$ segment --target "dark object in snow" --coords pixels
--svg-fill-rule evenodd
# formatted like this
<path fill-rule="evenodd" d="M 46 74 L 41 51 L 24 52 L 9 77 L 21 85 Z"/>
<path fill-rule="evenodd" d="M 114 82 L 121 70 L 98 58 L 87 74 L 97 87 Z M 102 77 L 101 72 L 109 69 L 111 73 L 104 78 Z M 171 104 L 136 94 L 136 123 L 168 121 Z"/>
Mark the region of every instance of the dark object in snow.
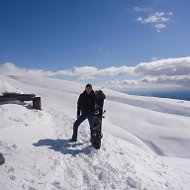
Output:
<path fill-rule="evenodd" d="M 37 97 L 33 98 L 33 108 L 39 110 L 41 110 L 41 97 Z"/>
<path fill-rule="evenodd" d="M 5 92 L 3 93 L 2 93 L 4 97 L 12 97 L 20 95 L 20 93 L 12 92 Z"/>
<path fill-rule="evenodd" d="M 91 131 L 91 140 L 92 146 L 96 148 L 96 149 L 100 149 L 101 145 L 101 140 L 103 136 L 102 131 L 102 121 L 103 115 L 105 112 L 105 111 L 103 112 L 104 99 L 106 98 L 104 93 L 100 90 L 96 90 L 98 91 L 95 91 L 95 104 L 94 121 L 94 127 Z"/>
<path fill-rule="evenodd" d="M 0 152 L 0 165 L 1 165 L 5 163 L 5 158 L 4 157 Z"/>
<path fill-rule="evenodd" d="M 27 101 L 33 101 L 33 108 L 36 109 L 41 110 L 41 97 L 36 97 L 36 95 L 34 94 L 26 94 L 12 93 L 6 92 L 2 94 L 4 95 L 2 96 L 0 96 L 0 100 L 1 102 L 6 101 L 14 100 Z"/>

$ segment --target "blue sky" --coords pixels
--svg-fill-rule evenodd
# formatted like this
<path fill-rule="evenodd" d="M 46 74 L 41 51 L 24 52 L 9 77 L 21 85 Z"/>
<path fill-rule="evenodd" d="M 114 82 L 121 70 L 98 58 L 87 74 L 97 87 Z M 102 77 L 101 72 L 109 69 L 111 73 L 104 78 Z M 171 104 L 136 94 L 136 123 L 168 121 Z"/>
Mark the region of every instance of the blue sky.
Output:
<path fill-rule="evenodd" d="M 136 67 L 143 62 L 147 63 L 158 60 L 164 60 L 170 58 L 181 58 L 189 56 L 190 48 L 190 26 L 189 22 L 190 14 L 190 2 L 186 0 L 90 0 L 0 0 L 0 65 L 11 61 L 17 68 L 34 69 L 56 72 L 62 70 L 70 70 L 74 67 L 83 67 L 88 66 L 103 69 L 114 66 L 122 69 L 122 65 L 130 68 Z M 127 72 L 124 74 L 112 75 L 101 74 L 105 80 L 129 80 L 139 78 L 139 76 Z M 96 77 L 96 84 L 103 79 Z"/>

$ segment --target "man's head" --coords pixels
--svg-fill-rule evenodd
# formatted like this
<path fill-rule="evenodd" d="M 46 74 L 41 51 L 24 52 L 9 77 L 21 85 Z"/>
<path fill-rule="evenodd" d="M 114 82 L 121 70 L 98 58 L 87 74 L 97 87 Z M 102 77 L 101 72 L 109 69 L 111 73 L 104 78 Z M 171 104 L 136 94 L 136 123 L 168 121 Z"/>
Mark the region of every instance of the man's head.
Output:
<path fill-rule="evenodd" d="M 91 84 L 87 84 L 85 88 L 85 89 L 88 95 L 89 94 L 92 92 L 92 85 Z"/>

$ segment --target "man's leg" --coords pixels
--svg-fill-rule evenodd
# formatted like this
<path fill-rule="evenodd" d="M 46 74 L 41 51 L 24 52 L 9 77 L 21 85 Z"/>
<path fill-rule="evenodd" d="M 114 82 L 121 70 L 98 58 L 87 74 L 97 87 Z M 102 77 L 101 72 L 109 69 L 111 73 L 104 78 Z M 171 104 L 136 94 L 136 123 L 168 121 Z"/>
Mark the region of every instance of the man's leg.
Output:
<path fill-rule="evenodd" d="M 79 125 L 86 119 L 86 117 L 82 115 L 74 122 L 73 126 L 73 130 L 72 141 L 76 141 L 77 139 L 77 134 Z"/>
<path fill-rule="evenodd" d="M 90 127 L 91 134 L 92 136 L 92 130 L 94 127 L 94 117 L 95 116 L 92 115 L 88 116 L 88 119 Z"/>

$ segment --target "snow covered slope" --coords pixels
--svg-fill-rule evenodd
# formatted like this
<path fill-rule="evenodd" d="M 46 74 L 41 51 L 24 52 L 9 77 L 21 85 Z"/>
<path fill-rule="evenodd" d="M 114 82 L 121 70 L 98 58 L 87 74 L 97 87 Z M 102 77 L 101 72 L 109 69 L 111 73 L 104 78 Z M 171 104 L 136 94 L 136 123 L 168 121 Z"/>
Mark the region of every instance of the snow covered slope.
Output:
<path fill-rule="evenodd" d="M 78 143 L 68 143 L 67 139 L 71 137 L 72 131 L 72 126 L 76 116 L 76 103 L 78 96 L 84 89 L 84 85 L 80 83 L 48 78 L 34 78 L 30 76 L 6 76 L 0 75 L 0 94 L 5 90 L 5 84 L 7 91 L 13 91 L 17 90 L 26 93 L 35 93 L 42 98 L 42 111 L 38 111 L 31 108 L 30 104 L 23 105 L 11 104 L 0 104 L 0 150 L 4 155 L 6 159 L 6 163 L 0 167 L 0 190 L 43 190 L 94 189 L 92 190 L 110 189 L 165 190 L 190 190 L 190 154 L 188 151 L 190 147 L 190 122 L 189 117 L 190 103 L 186 101 L 133 96 L 128 95 L 106 89 L 103 89 L 107 97 L 105 102 L 106 116 L 103 122 L 103 131 L 104 135 L 101 150 L 96 150 L 91 147 L 89 141 L 89 127 L 87 121 L 80 125 L 78 137 L 80 138 Z"/>
<path fill-rule="evenodd" d="M 5 79 L 4 81 L 4 76 L 0 75 L 0 95 L 2 95 L 2 93 L 6 92 L 10 92 L 21 93 L 21 91 L 13 86 L 12 86 L 8 83 L 7 83 Z"/>

